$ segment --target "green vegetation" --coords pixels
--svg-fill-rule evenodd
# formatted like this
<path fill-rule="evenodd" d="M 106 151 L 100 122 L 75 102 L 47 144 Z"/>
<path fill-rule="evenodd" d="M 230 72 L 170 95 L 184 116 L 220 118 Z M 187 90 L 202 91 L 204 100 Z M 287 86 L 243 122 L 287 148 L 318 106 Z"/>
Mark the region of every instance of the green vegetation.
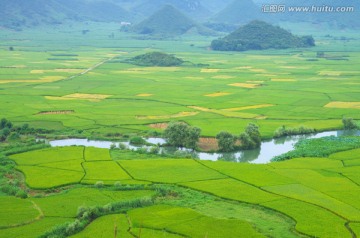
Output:
<path fill-rule="evenodd" d="M 111 160 L 109 150 L 107 149 L 103 149 L 91 147 L 87 147 L 84 151 L 85 151 L 84 158 L 87 162 L 94 161 L 109 161 Z"/>
<path fill-rule="evenodd" d="M 20 172 L 15 171 L 15 163 L 5 157 L 0 157 L 0 194 L 15 196 L 21 198 L 25 198 L 28 196 L 25 188 L 19 186 L 23 183 L 21 174 L 18 173 Z"/>
<path fill-rule="evenodd" d="M 97 219 L 88 226 L 81 232 L 73 236 L 70 237 L 75 238 L 92 238 L 90 237 L 104 238 L 113 237 L 115 233 L 115 229 L 118 237 L 130 238 L 134 237 L 127 231 L 129 228 L 129 224 L 127 218 L 125 214 L 116 214 L 114 215 L 110 215 L 101 217 Z"/>
<path fill-rule="evenodd" d="M 89 46 L 82 48 L 84 37 L 79 35 L 71 35 L 51 30 L 45 35 L 42 31 L 13 33 L 12 37 L 19 40 L 15 42 L 3 39 L 4 44 L 13 45 L 17 50 L 0 49 L 3 56 L 0 65 L 2 73 L 0 77 L 1 89 L 0 102 L 4 110 L 3 116 L 12 122 L 15 126 L 27 123 L 31 129 L 42 130 L 37 134 L 54 138 L 75 137 L 105 138 L 114 139 L 124 136 L 130 137 L 150 131 L 161 132 L 164 124 L 174 121 L 181 121 L 200 128 L 203 136 L 214 137 L 221 131 L 226 131 L 238 136 L 250 122 L 258 125 L 263 138 L 272 138 L 275 130 L 283 125 L 289 128 L 297 128 L 302 125 L 320 131 L 342 128 L 341 118 L 347 117 L 359 120 L 355 102 L 360 101 L 356 87 L 352 87 L 359 75 L 353 68 L 359 64 L 359 57 L 352 49 L 357 49 L 357 41 L 348 40 L 343 51 L 336 54 L 349 56 L 347 61 L 330 62 L 324 58 L 310 64 L 307 60 L 316 57 L 316 52 L 323 50 L 329 52 L 342 47 L 342 43 L 332 38 L 316 36 L 327 43 L 327 47 L 321 46 L 299 50 L 268 50 L 264 52 L 228 53 L 203 50 L 209 45 L 209 39 L 205 37 L 184 38 L 184 41 L 162 40 L 143 41 L 126 38 L 126 33 L 119 33 L 116 43 L 118 48 L 114 47 L 114 40 L 101 37 L 111 33 L 108 29 L 113 27 L 117 29 L 119 25 L 109 25 L 107 29 L 101 24 L 89 23 L 88 27 L 97 40 L 89 39 Z M 164 52 L 203 67 L 136 67 L 125 62 L 128 59 L 154 51 Z M 48 58 L 62 58 L 69 53 L 78 61 L 59 60 L 49 62 Z M 39 46 L 20 40 L 27 39 L 34 41 L 40 36 L 45 45 Z M 325 106 L 333 102 L 344 102 L 333 107 Z M 79 32 L 85 25 L 73 25 Z M 26 65 L 28 68 L 10 68 L 17 65 Z M 335 70 L 329 70 L 329 65 L 334 66 Z M 300 28 L 293 28 L 295 33 Z M 99 67 L 91 68 L 100 63 Z M 92 70 L 81 75 L 88 69 Z M 90 84 L 83 84 L 84 80 Z"/>
<path fill-rule="evenodd" d="M 217 134 L 216 139 L 217 139 L 220 151 L 227 152 L 233 151 L 236 149 L 241 149 L 245 150 L 259 148 L 261 144 L 261 135 L 259 129 L 259 127 L 253 123 L 249 123 L 246 127 L 244 132 L 243 132 L 237 137 L 228 132 L 224 131 L 221 132 Z"/>
<path fill-rule="evenodd" d="M 232 134 L 228 132 L 223 131 L 218 134 L 217 133 L 216 139 L 217 139 L 220 151 L 225 151 L 223 152 L 232 151 L 234 150 L 234 146 L 236 139 Z"/>
<path fill-rule="evenodd" d="M 2 228 L 13 226 L 17 226 L 29 223 L 30 222 L 41 217 L 41 213 L 36 208 L 32 202 L 28 200 L 14 198 L 12 197 L 0 197 L 0 203 L 2 207 L 0 214 L 0 228 L 4 229 Z"/>
<path fill-rule="evenodd" d="M 164 131 L 164 138 L 166 138 L 168 144 L 178 147 L 185 147 L 193 149 L 195 149 L 199 140 L 201 132 L 200 128 L 188 126 L 187 124 L 180 122 L 174 122 L 169 124 L 167 128 Z"/>
<path fill-rule="evenodd" d="M 124 236 L 141 233 L 146 237 L 156 234 L 172 237 L 183 236 L 198 237 L 204 235 L 218 237 L 221 231 L 231 237 L 233 233 L 246 232 L 255 237 L 302 237 L 293 230 L 296 222 L 296 230 L 304 234 L 320 237 L 351 237 L 350 233 L 344 225 L 347 221 L 357 221 L 360 216 L 358 198 L 358 185 L 353 181 L 360 181 L 358 174 L 358 167 L 356 163 L 348 167 L 344 161 L 355 161 L 359 159 L 357 150 L 343 152 L 331 155 L 330 158 L 305 158 L 261 165 L 222 162 L 200 161 L 185 159 L 160 159 L 142 160 L 137 159 L 138 153 L 119 150 L 118 161 L 107 161 L 109 154 L 104 149 L 86 148 L 84 152 L 82 147 L 67 147 L 38 150 L 11 156 L 15 160 L 25 164 L 29 167 L 37 168 L 50 164 L 43 158 L 54 159 L 56 164 L 63 163 L 58 158 L 67 153 L 70 159 L 63 162 L 69 164 L 71 170 L 73 161 L 78 161 L 78 155 L 86 155 L 82 163 L 88 177 L 82 181 L 93 181 L 92 185 L 102 180 L 102 186 L 64 188 L 62 193 L 60 188 L 54 194 L 31 196 L 23 200 L 0 196 L 1 204 L 5 204 L 10 210 L 13 205 L 20 213 L 14 212 L 10 219 L 5 210 L 0 216 L 8 219 L 0 219 L 4 224 L 4 234 L 18 234 L 19 228 L 12 228 L 13 221 L 25 230 L 31 227 L 36 227 L 51 218 L 69 217 L 73 220 L 58 220 L 47 233 L 40 229 L 43 238 L 51 235 L 75 235 L 75 237 L 87 237 L 93 233 L 114 234 L 115 229 Z M 40 172 L 28 170 L 26 174 L 26 181 L 30 180 Z M 42 175 L 43 180 L 47 181 L 53 177 L 51 173 Z M 278 222 L 286 224 L 286 232 L 277 227 Z M 66 184 L 66 178 L 59 176 L 58 180 Z M 97 158 L 85 163 L 86 157 Z M 129 185 L 136 182 L 146 185 Z M 46 186 L 55 185 L 51 181 Z M 153 183 L 170 185 L 150 185 Z M 187 229 L 194 226 L 200 229 Z M 319 140 L 311 143 L 320 144 Z M 280 212 L 289 218 L 273 211 Z M 25 165 L 16 165 L 20 168 Z M 98 224 L 103 224 L 101 229 Z M 250 218 L 246 214 L 252 214 Z M 331 225 L 326 229 L 322 228 Z"/>
<path fill-rule="evenodd" d="M 161 160 L 150 160 L 146 161 L 142 160 L 122 161 L 117 162 L 136 179 L 154 182 L 171 183 L 177 183 L 190 181 L 205 180 L 212 179 L 223 178 L 224 176 L 214 171 L 208 169 L 202 166 L 193 160 L 185 159 L 165 159 Z"/>
<path fill-rule="evenodd" d="M 334 153 L 338 152 L 352 149 L 360 147 L 360 137 L 345 137 L 347 136 L 337 137 L 331 136 L 327 137 L 312 139 L 307 139 L 301 140 L 295 144 L 295 150 L 289 152 L 279 156 L 274 157 L 271 161 L 280 161 L 289 159 L 293 158 L 306 157 L 326 157 Z"/>
<path fill-rule="evenodd" d="M 302 47 L 306 47 L 315 46 L 315 42 L 312 36 L 308 36 L 298 37 L 293 35 L 289 32 L 279 27 L 273 26 L 265 22 L 261 21 L 253 21 L 248 24 L 240 28 L 224 38 L 215 40 L 211 43 L 212 50 L 227 51 L 239 51 L 254 50 L 277 49 L 295 48 Z"/>
<path fill-rule="evenodd" d="M 136 136 L 131 138 L 130 139 L 130 144 L 135 145 L 145 145 L 146 143 L 145 139 L 141 138 L 143 137 Z"/>
<path fill-rule="evenodd" d="M 331 238 L 359 236 L 360 185 L 358 137 L 326 138 L 300 142 L 295 151 L 283 157 L 303 157 L 264 165 L 201 161 L 194 159 L 179 159 L 115 148 L 111 150 L 79 147 L 51 148 L 35 139 L 89 138 L 128 139 L 141 136 L 162 135 L 166 127 L 173 122 L 180 121 L 191 127 L 201 128 L 201 137 L 209 137 L 210 142 L 221 131 L 228 131 L 232 147 L 242 146 L 239 136 L 250 123 L 254 124 L 242 135 L 250 145 L 258 143 L 259 139 L 272 138 L 277 128 L 312 128 L 317 131 L 335 130 L 343 127 L 342 118 L 351 118 L 359 124 L 359 107 L 360 97 L 358 83 L 360 62 L 358 32 L 350 30 L 337 31 L 324 29 L 319 31 L 318 25 L 282 23 L 283 27 L 297 34 L 312 34 L 318 43 L 314 48 L 288 49 L 270 49 L 262 51 L 222 52 L 209 50 L 209 43 L 214 37 L 198 35 L 194 26 L 179 38 L 169 38 L 144 40 L 147 36 L 119 31 L 119 23 L 84 22 L 29 29 L 17 32 L 1 28 L 0 43 L 0 101 L 3 119 L 2 135 L 7 135 L 0 144 L 0 206 L 4 209 L 0 214 L 0 238 L 17 237 L 29 238 L 73 235 L 80 237 L 103 234 L 112 237 L 115 226 L 114 218 L 118 217 L 118 236 L 164 237 L 201 237 L 251 235 L 255 237 L 327 237 Z M 198 67 L 147 67 L 130 65 L 126 60 L 154 51 L 163 52 L 194 63 Z M 38 1 L 26 4 L 51 9 L 52 0 L 48 5 Z M 197 129 L 191 138 L 194 142 L 199 134 Z M 127 1 L 127 9 L 134 7 L 132 1 Z M 325 57 L 317 57 L 317 52 L 326 52 Z M 14 19 L 1 14 L 0 18 Z"/>
<path fill-rule="evenodd" d="M 266 237 L 259 234 L 247 223 L 229 219 L 226 220 L 207 217 L 187 208 L 164 206 L 153 206 L 148 208 L 142 208 L 131 211 L 129 215 L 132 221 L 134 227 L 140 228 L 142 227 L 151 228 L 157 230 L 164 230 L 177 235 L 191 237 L 233 237 L 245 232 L 248 237 Z"/>
<path fill-rule="evenodd" d="M 277 138 L 292 135 L 301 135 L 314 133 L 317 131 L 314 129 L 309 127 L 301 126 L 300 126 L 296 128 L 289 127 L 283 126 L 276 130 L 274 134 L 274 138 Z"/>
<path fill-rule="evenodd" d="M 48 217 L 50 218 L 46 218 L 40 219 L 41 220 L 29 224 L 11 228 L 2 229 L 0 235 L 1 238 L 14 237 L 33 238 L 37 238 L 49 230 L 49 228 L 68 222 L 69 222 L 73 219 L 68 218 L 54 217 Z"/>
<path fill-rule="evenodd" d="M 161 67 L 177 66 L 181 65 L 184 61 L 172 55 L 160 52 L 151 52 L 141 55 L 137 56 L 129 60 L 129 64 L 130 63 L 141 66 L 163 66 Z"/>
<path fill-rule="evenodd" d="M 358 129 L 359 128 L 357 124 L 353 119 L 354 118 L 345 118 L 345 116 L 342 120 L 343 126 L 344 124 L 344 128 L 345 130 L 349 130 Z"/>
<path fill-rule="evenodd" d="M 112 161 L 106 161 L 102 162 L 98 161 L 100 162 L 87 162 L 83 164 L 84 170 L 85 168 L 86 174 L 84 180 L 88 181 L 91 180 L 95 182 L 98 181 L 106 181 L 108 180 L 113 181 L 130 180 L 131 178 L 116 162 Z"/>
<path fill-rule="evenodd" d="M 251 123 L 245 128 L 245 132 L 241 133 L 239 137 L 239 139 L 241 142 L 241 148 L 244 149 L 250 149 L 259 148 L 261 144 L 261 135 L 259 131 L 259 127 L 256 125 L 252 123 Z"/>
<path fill-rule="evenodd" d="M 102 207 L 98 206 L 90 207 L 79 207 L 77 214 L 77 219 L 73 222 L 66 223 L 53 228 L 53 229 L 40 236 L 40 238 L 55 237 L 67 237 L 75 234 L 82 230 L 90 223 L 98 217 L 106 215 L 110 213 L 123 212 L 132 209 L 140 207 L 148 206 L 152 205 L 153 201 L 149 198 L 142 198 L 138 199 L 126 201 L 116 202 L 108 204 Z"/>

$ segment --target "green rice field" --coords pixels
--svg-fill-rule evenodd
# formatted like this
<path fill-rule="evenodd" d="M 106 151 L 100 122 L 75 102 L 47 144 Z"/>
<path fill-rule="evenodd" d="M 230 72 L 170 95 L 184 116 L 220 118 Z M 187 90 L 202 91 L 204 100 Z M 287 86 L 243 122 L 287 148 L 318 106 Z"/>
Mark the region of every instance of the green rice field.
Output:
<path fill-rule="evenodd" d="M 125 160 L 107 161 L 109 153 L 102 149 L 90 148 L 92 153 L 80 153 L 88 148 L 80 147 L 61 147 L 34 151 L 10 156 L 24 174 L 29 188 L 48 189 L 69 185 L 68 181 L 60 176 L 54 182 L 54 173 L 41 173 L 44 164 L 53 164 L 54 170 L 64 170 L 63 163 L 68 163 L 70 168 L 75 167 L 74 160 L 81 164 L 83 180 L 96 186 L 84 186 L 81 179 L 71 181 L 76 187 L 44 197 L 30 197 L 26 199 L 15 199 L 11 197 L 0 197 L 2 202 L 8 209 L 0 213 L 1 228 L 5 237 L 13 232 L 19 232 L 19 226 L 25 230 L 51 219 L 74 219 L 80 206 L 103 206 L 116 202 L 152 196 L 160 196 L 151 188 L 157 184 L 177 185 L 181 186 L 164 197 L 159 197 L 152 206 L 130 209 L 117 214 L 108 214 L 96 219 L 88 226 L 73 237 L 91 237 L 91 234 L 113 234 L 115 225 L 118 232 L 126 237 L 149 237 L 157 235 L 165 237 L 218 237 L 225 233 L 227 237 L 234 237 L 238 234 L 246 233 L 250 237 L 352 237 L 357 234 L 360 215 L 360 205 L 358 199 L 360 188 L 355 180 L 360 168 L 356 165 L 348 166 L 340 161 L 352 160 L 353 150 L 332 155 L 328 158 L 304 158 L 261 165 L 238 163 L 200 161 L 189 159 L 176 159 L 138 160 L 133 152 L 127 152 L 133 155 L 132 161 L 124 154 Z M 73 150 L 73 158 L 59 164 L 59 157 Z M 98 155 L 97 160 L 92 162 L 80 159 L 82 154 Z M 125 187 L 142 186 L 134 190 L 112 190 L 118 185 Z M 278 222 L 286 224 L 287 230 L 283 231 L 277 227 Z M 99 181 L 105 182 L 106 187 L 98 187 Z M 264 216 L 275 222 L 264 222 Z M 24 165 L 33 168 L 26 171 Z M 34 184 L 28 181 L 41 181 Z M 12 210 L 10 218 L 8 210 Z M 253 215 L 247 218 L 248 213 Z"/>
<path fill-rule="evenodd" d="M 334 32 L 309 27 L 307 34 L 312 33 L 317 43 L 315 48 L 237 52 L 215 52 L 208 48 L 214 37 L 185 35 L 180 38 L 157 40 L 143 40 L 129 33 L 120 32 L 117 24 L 86 23 L 69 26 L 56 26 L 16 32 L 0 29 L 0 92 L 1 116 L 20 126 L 25 123 L 38 130 L 40 138 L 130 138 L 134 136 L 159 134 L 171 121 L 180 121 L 201 128 L 201 137 L 214 137 L 220 130 L 239 135 L 250 122 L 258 125 L 263 139 L 272 138 L 276 129 L 282 126 L 293 127 L 306 126 L 321 131 L 342 129 L 342 117 L 353 118 L 358 124 L 360 120 L 360 48 L 358 32 L 350 30 Z M 6 187 L 0 189 L 0 238 L 63 238 L 104 238 L 115 237 L 156 238 L 253 237 L 292 238 L 296 237 L 353 238 L 360 237 L 360 149 L 341 151 L 321 158 L 307 157 L 265 164 L 238 163 L 167 157 L 145 154 L 134 151 L 77 146 L 46 148 L 22 152 L 0 153 L 0 182 L 6 181 Z M 130 64 L 126 61 L 134 56 L 153 51 L 160 51 L 173 54 L 187 62 L 178 67 L 143 67 Z M 295 33 L 302 34 L 305 28 L 288 23 Z M 338 60 L 316 57 L 320 51 Z M 85 28 L 91 31 L 85 35 L 80 32 Z M 5 147 L 13 142 L 0 142 Z M 114 39 L 107 37 L 116 31 Z"/>
<path fill-rule="evenodd" d="M 318 44 L 315 48 L 291 50 L 272 50 L 257 52 L 217 52 L 206 50 L 211 38 L 203 37 L 187 37 L 181 40 L 145 41 L 132 39 L 130 35 L 119 33 L 115 40 L 104 37 L 106 31 L 113 31 L 115 26 L 109 25 L 104 29 L 99 24 L 91 23 L 93 30 L 90 35 L 69 34 L 58 29 L 48 29 L 46 35 L 41 29 L 30 35 L 26 32 L 17 33 L 7 32 L 1 37 L 0 52 L 2 56 L 0 60 L 0 101 L 4 111 L 2 116 L 18 123 L 28 123 L 32 126 L 52 130 L 70 130 L 79 131 L 84 135 L 99 135 L 119 133 L 135 133 L 156 130 L 156 124 L 177 120 L 181 120 L 201 128 L 203 136 L 214 136 L 223 129 L 238 135 L 250 121 L 257 123 L 264 138 L 272 137 L 275 130 L 281 126 L 298 126 L 303 125 L 320 130 L 329 130 L 341 127 L 341 118 L 345 116 L 360 120 L 358 111 L 359 93 L 358 80 L 360 73 L 357 69 L 360 59 L 358 52 L 359 46 L 354 32 L 344 32 L 354 38 L 344 42 L 321 35 L 317 36 Z M 163 51 L 174 54 L 186 61 L 204 66 L 185 65 L 180 67 L 138 67 L 124 62 L 129 58 L 149 51 Z M 318 51 L 323 51 L 330 55 L 344 57 L 344 60 L 331 60 L 316 57 Z M 10 52 L 7 46 L 13 46 L 15 50 Z M 31 43 L 36 40 L 37 44 Z"/>

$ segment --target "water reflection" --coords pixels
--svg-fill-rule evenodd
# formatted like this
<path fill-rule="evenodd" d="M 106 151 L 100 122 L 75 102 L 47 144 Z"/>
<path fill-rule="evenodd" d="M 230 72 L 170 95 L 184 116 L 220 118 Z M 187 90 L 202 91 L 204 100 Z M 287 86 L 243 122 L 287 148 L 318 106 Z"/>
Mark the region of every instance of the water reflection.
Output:
<path fill-rule="evenodd" d="M 290 136 L 284 137 L 262 142 L 261 148 L 253 150 L 240 151 L 232 153 L 210 153 L 193 151 L 185 148 L 181 149 L 185 153 L 191 154 L 193 158 L 198 158 L 202 160 L 210 160 L 215 161 L 219 160 L 223 161 L 240 162 L 248 162 L 261 164 L 270 162 L 271 158 L 293 150 L 295 143 L 302 139 L 311 138 L 319 138 L 329 136 L 355 135 L 360 136 L 360 130 L 353 130 L 351 131 L 333 131 L 307 135 L 295 136 Z M 142 147 L 130 145 L 129 142 L 123 142 L 117 143 L 105 141 L 96 141 L 84 139 L 67 139 L 65 140 L 58 140 L 49 142 L 51 146 L 70 146 L 74 145 L 81 146 L 103 148 L 110 148 L 113 144 L 118 147 L 120 143 L 124 144 L 127 148 L 135 150 L 142 148 L 149 150 L 152 146 L 142 146 Z M 162 147 L 159 153 L 164 153 L 172 155 L 179 154 L 179 148 L 173 147 Z M 147 138 L 146 141 L 153 144 L 162 145 L 167 142 L 161 138 Z"/>

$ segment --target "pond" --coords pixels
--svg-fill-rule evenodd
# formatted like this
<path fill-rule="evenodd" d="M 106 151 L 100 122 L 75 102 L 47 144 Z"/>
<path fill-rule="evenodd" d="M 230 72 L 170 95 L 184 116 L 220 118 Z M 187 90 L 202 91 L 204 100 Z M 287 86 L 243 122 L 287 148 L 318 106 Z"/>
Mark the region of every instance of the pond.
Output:
<path fill-rule="evenodd" d="M 195 152 L 191 152 L 193 156 L 202 160 L 210 160 L 215 161 L 219 160 L 237 162 L 248 162 L 261 164 L 268 163 L 274 157 L 290 151 L 294 149 L 294 146 L 299 140 L 307 138 L 319 138 L 329 136 L 355 135 L 360 136 L 360 131 L 356 130 L 354 131 L 332 131 L 306 135 L 294 136 L 289 136 L 262 142 L 260 148 L 253 150 L 239 151 L 231 153 L 217 153 Z M 82 139 L 66 139 L 62 140 L 49 141 L 50 145 L 54 147 L 61 146 L 73 146 L 71 145 L 81 146 L 103 148 L 110 148 L 111 144 L 120 145 L 117 143 L 106 141 L 101 141 Z M 165 144 L 165 140 L 161 138 L 146 138 L 147 142 L 160 145 Z M 172 147 L 165 147 L 161 150 L 170 154 L 174 153 L 179 149 Z M 130 148 L 135 150 L 141 147 L 129 145 L 129 142 L 120 142 Z M 147 149 L 149 147 L 143 146 Z M 191 150 L 183 149 L 187 151 Z"/>

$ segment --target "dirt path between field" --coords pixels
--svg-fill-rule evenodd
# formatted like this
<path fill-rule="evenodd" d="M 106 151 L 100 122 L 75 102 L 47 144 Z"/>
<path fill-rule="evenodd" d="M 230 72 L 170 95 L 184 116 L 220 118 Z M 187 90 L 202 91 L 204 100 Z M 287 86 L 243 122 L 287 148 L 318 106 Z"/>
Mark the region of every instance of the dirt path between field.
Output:
<path fill-rule="evenodd" d="M 86 74 L 90 72 L 99 67 L 105 63 L 108 63 L 106 62 L 110 61 L 119 56 L 120 55 L 115 55 L 115 56 L 108 58 L 94 65 L 80 73 L 69 77 L 62 80 L 58 80 L 61 81 L 66 80 L 70 80 L 75 78 Z"/>

